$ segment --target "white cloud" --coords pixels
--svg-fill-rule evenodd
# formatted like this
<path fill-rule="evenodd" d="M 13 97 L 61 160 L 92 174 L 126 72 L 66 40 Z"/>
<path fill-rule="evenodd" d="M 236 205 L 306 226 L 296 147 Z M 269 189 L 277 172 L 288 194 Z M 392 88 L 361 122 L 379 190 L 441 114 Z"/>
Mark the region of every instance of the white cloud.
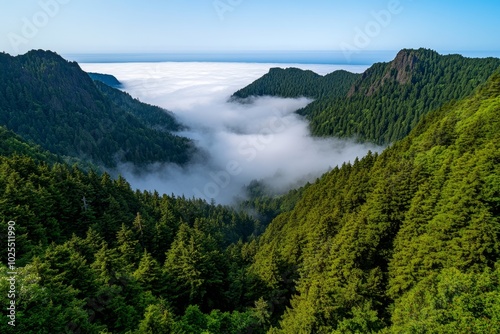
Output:
<path fill-rule="evenodd" d="M 241 196 L 243 187 L 255 179 L 264 180 L 277 190 L 284 190 L 300 181 L 317 177 L 332 167 L 365 155 L 368 150 L 379 151 L 378 147 L 353 143 L 349 141 L 336 139 L 321 139 L 310 137 L 307 122 L 294 112 L 312 101 L 305 98 L 287 99 L 268 97 L 257 98 L 250 104 L 229 103 L 228 99 L 232 93 L 267 73 L 270 67 L 299 67 L 312 70 L 320 74 L 327 74 L 341 67 L 330 65 L 294 65 L 223 63 L 125 63 L 121 64 L 82 64 L 82 68 L 87 71 L 114 74 L 125 86 L 125 90 L 142 101 L 158 105 L 174 112 L 183 124 L 189 125 L 189 129 L 181 134 L 195 140 L 197 144 L 206 154 L 196 158 L 188 167 L 182 168 L 169 164 L 156 164 L 148 167 L 148 171 L 139 176 L 132 173 L 130 164 L 121 166 L 121 172 L 134 187 L 179 195 L 202 197 L 208 200 L 212 198 L 219 203 L 230 203 L 235 196 Z M 366 67 L 342 67 L 348 70 L 361 73 Z"/>

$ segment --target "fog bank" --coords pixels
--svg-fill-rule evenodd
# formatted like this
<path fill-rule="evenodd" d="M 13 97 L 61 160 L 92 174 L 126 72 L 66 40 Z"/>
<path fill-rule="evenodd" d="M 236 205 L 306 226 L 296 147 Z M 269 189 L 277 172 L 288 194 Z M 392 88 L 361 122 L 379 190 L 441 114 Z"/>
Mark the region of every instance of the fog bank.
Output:
<path fill-rule="evenodd" d="M 161 193 L 200 197 L 209 201 L 213 199 L 218 203 L 229 204 L 237 197 L 244 196 L 243 188 L 253 180 L 261 180 L 274 190 L 280 192 L 314 179 L 332 167 L 365 155 L 368 150 L 381 151 L 378 146 L 357 144 L 349 140 L 312 138 L 305 120 L 293 112 L 307 105 L 311 100 L 305 98 L 289 99 L 266 97 L 255 98 L 252 103 L 244 104 L 227 102 L 230 95 L 265 74 L 273 64 L 215 63 L 125 63 L 121 64 L 81 64 L 83 70 L 114 75 L 123 83 L 126 91 L 142 101 L 160 106 L 174 112 L 181 122 L 190 128 L 179 134 L 193 139 L 204 154 L 192 158 L 193 162 L 184 168 L 171 164 L 155 164 L 150 166 L 139 175 L 134 173 L 134 166 L 123 164 L 118 170 L 131 184 L 133 188 L 156 190 Z M 341 68 L 355 72 L 361 72 L 367 67 L 357 66 L 307 65 L 290 65 L 296 67 L 310 69 L 320 74 L 326 74 Z"/>

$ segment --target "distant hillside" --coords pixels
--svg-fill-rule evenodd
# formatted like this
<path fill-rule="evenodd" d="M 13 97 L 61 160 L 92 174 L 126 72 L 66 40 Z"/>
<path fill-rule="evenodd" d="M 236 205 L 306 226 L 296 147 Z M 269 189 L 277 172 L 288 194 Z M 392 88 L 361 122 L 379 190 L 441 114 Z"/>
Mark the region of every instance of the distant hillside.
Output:
<path fill-rule="evenodd" d="M 380 144 L 388 144 L 406 136 L 426 113 L 437 108 L 450 101 L 466 97 L 500 67 L 500 58 L 466 58 L 459 55 L 442 56 L 435 52 L 427 49 L 412 50 L 406 49 L 400 51 L 392 62 L 375 64 L 366 71 L 346 90 L 345 86 L 346 82 L 344 75 L 332 79 L 326 87 L 341 87 L 341 89 L 323 89 L 316 84 L 321 84 L 312 73 L 302 73 L 298 71 L 275 70 L 235 94 L 242 97 L 251 95 L 299 96 L 304 95 L 313 97 L 317 100 L 297 112 L 309 120 L 312 133 L 317 136 L 330 136 L 354 138 L 361 141 L 368 141 Z M 315 95 L 300 84 L 308 78 L 313 83 L 312 92 L 323 92 Z M 271 82 L 280 82 L 287 87 L 285 95 L 281 89 L 271 89 Z M 297 83 L 290 86 L 290 82 Z"/>
<path fill-rule="evenodd" d="M 26 141 L 18 135 L 2 126 L 0 126 L 0 157 L 11 157 L 18 156 L 27 157 L 39 163 L 45 163 L 49 165 L 60 164 L 65 164 L 69 166 L 73 166 L 75 165 L 82 170 L 92 170 L 99 173 L 103 172 L 102 168 L 88 161 L 77 158 L 77 157 L 57 155 L 48 151 L 37 145 Z"/>
<path fill-rule="evenodd" d="M 341 70 L 324 76 L 319 75 L 309 70 L 303 70 L 296 68 L 289 68 L 285 69 L 277 68 L 271 68 L 268 73 L 248 86 L 240 90 L 233 94 L 233 98 L 246 98 L 252 96 L 261 96 L 268 95 L 288 98 L 299 97 L 321 98 L 324 97 L 344 97 L 360 75 Z"/>
<path fill-rule="evenodd" d="M 305 189 L 293 209 L 282 214 L 273 220 L 257 244 L 258 249 L 249 273 L 264 291 L 264 301 L 273 305 L 271 318 L 283 315 L 272 333 L 456 333 L 498 333 L 500 329 L 499 315 L 500 297 L 500 164 L 500 74 L 496 74 L 470 98 L 446 106 L 425 116 L 409 136 L 399 141 L 379 155 L 370 154 L 360 160 L 336 168 Z"/>
<path fill-rule="evenodd" d="M 381 144 L 388 144 L 404 137 L 414 128 L 422 116 L 450 101 L 460 99 L 471 94 L 476 87 L 485 81 L 500 65 L 500 59 L 494 58 L 477 59 L 465 58 L 459 55 L 442 56 L 432 50 L 421 49 L 417 50 L 401 50 L 392 62 L 375 64 L 364 73 L 361 78 L 350 90 L 346 98 L 316 101 L 298 112 L 310 120 L 313 134 L 320 136 L 352 137 Z"/>
<path fill-rule="evenodd" d="M 95 81 L 98 81 L 103 83 L 111 87 L 115 88 L 119 88 L 123 87 L 122 83 L 115 77 L 113 75 L 97 73 L 89 72 L 86 73 Z"/>
<path fill-rule="evenodd" d="M 29 157 L 37 161 L 50 163 L 59 162 L 63 162 L 62 158 L 55 155 L 36 146 L 30 144 L 25 141 L 20 137 L 13 132 L 5 128 L 0 126 L 0 156 L 8 157 L 15 155 L 20 155 Z"/>
<path fill-rule="evenodd" d="M 133 115 L 150 128 L 162 131 L 180 131 L 183 127 L 176 120 L 172 112 L 162 108 L 145 103 L 133 98 L 127 93 L 113 88 L 108 85 L 98 81 L 99 82 L 95 82 L 97 88 L 104 96 L 108 98 L 120 109 Z"/>
<path fill-rule="evenodd" d="M 4 53 L 0 54 L 0 124 L 29 140 L 56 154 L 86 159 L 111 168 L 121 161 L 143 164 L 158 162 L 184 163 L 188 161 L 193 150 L 193 145 L 190 140 L 172 134 L 167 131 L 175 131 L 180 127 L 172 115 L 159 108 L 143 104 L 124 93 L 92 80 L 76 63 L 66 61 L 53 52 L 37 50 L 20 56 L 14 57 Z"/>

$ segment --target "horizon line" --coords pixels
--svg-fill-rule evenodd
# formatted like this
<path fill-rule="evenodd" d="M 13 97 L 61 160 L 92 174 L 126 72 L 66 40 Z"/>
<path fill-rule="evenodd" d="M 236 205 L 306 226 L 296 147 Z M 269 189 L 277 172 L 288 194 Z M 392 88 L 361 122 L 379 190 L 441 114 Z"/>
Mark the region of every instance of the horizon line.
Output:
<path fill-rule="evenodd" d="M 157 52 L 98 52 L 76 53 L 64 53 L 60 54 L 66 59 L 83 63 L 163 62 L 190 62 L 263 63 L 285 63 L 334 65 L 334 64 L 357 65 L 367 65 L 379 62 L 391 61 L 400 50 L 361 50 L 354 52 L 350 52 L 339 50 L 254 50 L 220 51 L 209 50 L 211 51 L 179 51 Z M 435 51 L 443 55 L 459 54 L 466 57 L 500 57 L 500 50 L 448 50 L 446 51 Z"/>

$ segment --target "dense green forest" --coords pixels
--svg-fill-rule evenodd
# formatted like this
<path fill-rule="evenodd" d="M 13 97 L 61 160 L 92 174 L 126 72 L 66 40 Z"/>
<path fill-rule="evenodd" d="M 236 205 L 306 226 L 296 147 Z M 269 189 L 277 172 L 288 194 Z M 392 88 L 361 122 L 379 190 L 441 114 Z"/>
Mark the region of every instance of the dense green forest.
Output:
<path fill-rule="evenodd" d="M 42 162 L 47 162 L 52 164 L 57 162 L 61 163 L 65 161 L 58 156 L 51 153 L 39 147 L 29 143 L 24 140 L 13 132 L 3 127 L 0 127 L 0 156 L 7 156 L 20 155 L 29 157 L 37 161 Z"/>
<path fill-rule="evenodd" d="M 219 326 L 232 326 L 237 333 L 243 328 L 259 327 L 259 310 L 255 308 L 252 286 L 248 285 L 244 269 L 253 251 L 244 245 L 259 228 L 259 222 L 247 214 L 225 207 L 212 205 L 200 200 L 175 197 L 131 190 L 129 184 L 122 178 L 113 181 L 108 174 L 85 173 L 75 167 L 59 164 L 50 165 L 37 162 L 27 156 L 0 157 L 0 210 L 2 217 L 16 221 L 16 255 L 18 268 L 17 323 L 15 331 L 2 320 L 0 327 L 1 333 L 56 333 L 75 332 L 96 333 L 103 331 L 119 333 L 138 329 L 140 333 L 152 333 L 142 328 L 169 326 L 174 323 L 191 333 L 201 333 L 193 318 L 217 334 Z M 1 291 L 6 291 L 6 253 L 2 252 Z M 2 246 L 6 241 L 7 220 L 1 219 Z M 7 294 L 1 293 L 1 303 L 7 302 Z M 184 320 L 178 320 L 177 315 L 184 315 Z M 168 332 L 160 329 L 154 333 Z"/>
<path fill-rule="evenodd" d="M 7 324 L 7 308 L 2 306 L 4 321 L 0 322 L 0 333 L 173 333 L 177 334 L 302 333 L 499 333 L 500 327 L 500 75 L 497 71 L 465 98 L 449 102 L 424 116 L 404 139 L 396 141 L 381 154 L 369 153 L 366 157 L 336 167 L 314 182 L 281 196 L 270 195 L 262 183 L 254 182 L 248 187 L 249 199 L 234 207 L 221 206 L 198 199 L 133 190 L 125 179 L 67 163 L 67 159 L 50 153 L 6 129 L 0 127 L 0 246 L 6 250 L 8 222 L 15 221 L 16 265 L 16 328 Z M 112 99 L 123 110 L 151 126 L 156 116 L 136 106 L 128 97 L 102 84 L 90 82 L 101 98 Z M 9 305 L 8 290 L 7 252 L 1 252 L 0 305 Z"/>
<path fill-rule="evenodd" d="M 269 293 L 263 299 L 269 303 L 277 303 L 273 293 L 280 290 L 287 308 L 275 307 L 278 316 L 284 312 L 272 333 L 448 333 L 492 333 L 500 331 L 500 131 L 500 75 L 497 74 L 472 97 L 446 106 L 426 117 L 407 138 L 397 142 L 378 156 L 371 153 L 362 159 L 335 169 L 306 189 L 293 210 L 275 218 L 257 244 L 257 252 L 249 271 L 264 281 Z"/>
<path fill-rule="evenodd" d="M 116 88 L 121 88 L 124 86 L 123 85 L 117 78 L 112 75 L 99 73 L 87 72 L 87 73 L 94 81 L 98 81 L 103 83 L 111 87 Z"/>
<path fill-rule="evenodd" d="M 182 164 L 188 161 L 194 148 L 190 140 L 172 134 L 171 131 L 177 131 L 180 126 L 171 115 L 160 108 L 147 105 L 133 99 L 127 94 L 94 81 L 75 63 L 66 61 L 53 52 L 37 50 L 15 57 L 0 52 L 0 125 L 6 127 L 25 139 L 34 143 L 55 154 L 73 157 L 93 162 L 98 165 L 113 167 L 119 162 L 131 162 L 139 165 L 155 162 L 173 162 Z"/>
<path fill-rule="evenodd" d="M 277 96 L 286 98 L 303 97 L 318 98 L 331 97 L 345 97 L 351 87 L 361 75 L 352 73 L 342 70 L 336 71 L 324 76 L 321 76 L 309 70 L 303 70 L 296 68 L 289 68 L 285 69 L 277 68 L 271 68 L 268 73 L 248 86 L 234 93 L 232 97 L 235 99 L 243 99 L 252 96 L 261 96 L 266 95 Z"/>
<path fill-rule="evenodd" d="M 97 81 L 95 83 L 98 89 L 104 96 L 108 98 L 123 111 L 133 115 L 149 128 L 166 133 L 170 131 L 178 131 L 184 128 L 183 126 L 177 122 L 172 113 L 172 112 L 153 105 L 147 104 L 131 97 L 128 93 L 115 89 L 104 83 Z M 184 143 L 184 148 L 189 149 Z"/>
<path fill-rule="evenodd" d="M 400 51 L 394 60 L 388 63 L 376 63 L 360 76 L 353 75 L 349 77 L 345 74 L 335 76 L 336 71 L 326 77 L 332 76 L 332 80 L 328 82 L 327 87 L 339 87 L 335 89 L 329 88 L 323 91 L 313 84 L 315 92 L 311 93 L 300 84 L 308 82 L 322 83 L 309 71 L 289 70 L 273 70 L 247 87 L 234 94 L 238 97 L 246 97 L 252 95 L 273 95 L 285 97 L 295 97 L 303 95 L 316 98 L 316 100 L 298 112 L 309 120 L 312 133 L 317 136 L 329 136 L 353 138 L 362 141 L 368 141 L 379 144 L 388 144 L 405 137 L 418 123 L 423 115 L 441 106 L 449 101 L 461 99 L 471 94 L 478 85 L 485 82 L 490 75 L 500 66 L 500 58 L 471 59 L 456 55 L 441 56 L 437 52 L 425 49 Z M 354 78 L 358 78 L 348 89 L 346 85 Z"/>

